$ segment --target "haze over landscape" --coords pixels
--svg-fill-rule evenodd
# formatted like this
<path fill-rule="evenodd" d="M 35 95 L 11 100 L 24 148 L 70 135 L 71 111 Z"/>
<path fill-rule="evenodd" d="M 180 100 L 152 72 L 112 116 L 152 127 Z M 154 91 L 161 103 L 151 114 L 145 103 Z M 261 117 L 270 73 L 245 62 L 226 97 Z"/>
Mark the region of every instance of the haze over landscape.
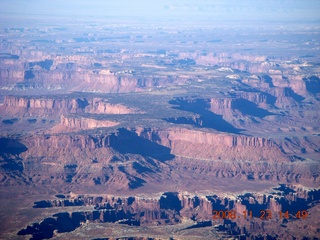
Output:
<path fill-rule="evenodd" d="M 17 0 L 13 1 L 5 0 L 1 0 L 1 10 L 0 10 L 2 17 L 10 15 L 16 17 L 15 14 L 22 16 L 29 15 L 39 16 L 44 15 L 49 18 L 54 17 L 78 17 L 82 18 L 87 17 L 94 19 L 106 18 L 110 17 L 125 20 L 126 17 L 133 17 L 151 23 L 161 20 L 162 21 L 172 20 L 168 26 L 180 24 L 186 21 L 195 23 L 200 22 L 211 24 L 216 21 L 220 22 L 241 21 L 252 24 L 256 21 L 260 21 L 264 24 L 272 23 L 276 25 L 282 22 L 314 21 L 316 24 L 319 20 L 319 1 L 315 0 L 302 1 L 296 0 L 286 0 L 280 1 L 276 0 L 264 1 L 260 0 L 256 1 L 251 0 L 237 1 L 233 0 L 225 1 L 217 1 L 203 0 L 199 1 L 183 0 L 178 0 L 152 1 L 142 0 L 130 1 L 126 0 L 112 1 L 106 1 L 92 0 L 94 1 L 75 0 L 65 1 L 61 0 L 53 1 L 41 1 L 33 0 L 29 1 Z"/>
<path fill-rule="evenodd" d="M 270 239 L 320 239 L 320 223 L 320 79 L 320 2 L 315 0 L 251 1 L 168 0 L 160 1 L 83 1 L 44 1 L 0 0 L 0 193 L 1 239 Z"/>

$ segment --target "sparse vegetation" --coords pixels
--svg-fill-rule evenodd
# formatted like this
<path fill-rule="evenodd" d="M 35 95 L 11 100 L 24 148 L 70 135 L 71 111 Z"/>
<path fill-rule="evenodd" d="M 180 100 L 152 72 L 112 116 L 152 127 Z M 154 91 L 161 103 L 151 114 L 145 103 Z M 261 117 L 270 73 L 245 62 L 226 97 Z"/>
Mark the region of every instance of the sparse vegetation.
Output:
<path fill-rule="evenodd" d="M 32 124 L 36 123 L 37 121 L 37 119 L 28 119 L 27 121 Z"/>
<path fill-rule="evenodd" d="M 6 119 L 2 120 L 2 123 L 6 124 L 10 124 L 11 125 L 15 123 L 20 119 L 17 118 L 14 118 L 10 119 Z"/>

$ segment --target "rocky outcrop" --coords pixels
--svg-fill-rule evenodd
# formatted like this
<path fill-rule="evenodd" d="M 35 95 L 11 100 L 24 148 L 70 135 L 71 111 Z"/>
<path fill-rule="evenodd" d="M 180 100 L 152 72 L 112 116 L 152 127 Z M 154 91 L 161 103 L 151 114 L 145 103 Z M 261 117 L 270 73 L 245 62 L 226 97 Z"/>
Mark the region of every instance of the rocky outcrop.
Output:
<path fill-rule="evenodd" d="M 168 118 L 163 120 L 177 124 L 189 124 L 199 128 L 207 128 L 214 129 L 221 132 L 232 133 L 237 134 L 241 132 L 241 130 L 235 127 L 223 118 L 228 117 L 233 115 L 235 110 L 233 107 L 234 99 L 230 98 L 224 99 L 212 99 L 212 107 L 210 107 L 210 99 L 196 98 L 175 98 L 168 102 L 177 106 L 173 107 L 180 110 L 187 111 L 198 115 L 193 117 Z"/>
<path fill-rule="evenodd" d="M 210 111 L 214 112 L 214 113 L 226 116 L 232 116 L 233 113 L 235 109 L 235 103 L 236 99 L 234 98 L 212 98 L 210 101 Z"/>
<path fill-rule="evenodd" d="M 278 88 L 273 88 L 268 90 L 268 93 L 276 97 L 276 101 L 275 101 L 274 105 L 279 108 L 284 109 L 292 107 L 297 107 L 304 98 L 301 96 L 292 91 L 292 89 L 287 87 L 283 88 L 277 87 Z"/>
<path fill-rule="evenodd" d="M 164 119 L 171 123 L 181 124 L 190 124 L 199 128 L 210 128 L 222 132 L 238 134 L 242 131 L 240 127 L 243 124 L 258 123 L 258 119 L 262 119 L 269 115 L 273 115 L 274 113 L 268 111 L 270 105 L 274 107 L 275 98 L 270 94 L 259 92 L 252 92 L 241 91 L 237 92 L 231 93 L 226 97 L 217 97 L 209 99 L 193 98 L 179 98 L 173 99 L 170 103 L 179 106 L 174 108 L 198 114 L 199 116 L 174 118 Z"/>
<path fill-rule="evenodd" d="M 8 70 L 1 69 L 0 72 L 0 83 L 2 86 L 6 86 L 9 88 L 13 88 L 13 86 L 15 83 L 22 82 L 24 78 L 24 70 L 12 70 L 6 69 Z"/>
<path fill-rule="evenodd" d="M 89 133 L 40 134 L 32 136 L 24 136 L 18 142 L 26 148 L 19 155 L 9 154 L 2 156 L 3 164 L 1 170 L 1 185 L 16 184 L 12 177 L 17 168 L 24 181 L 43 185 L 50 184 L 59 189 L 69 188 L 68 183 L 73 183 L 72 188 L 103 189 L 108 189 L 113 192 L 118 190 L 125 191 L 146 186 L 162 190 L 162 186 L 155 185 L 158 181 L 166 182 L 171 188 L 179 182 L 183 189 L 193 189 L 197 183 L 189 183 L 183 179 L 188 179 L 189 174 L 194 174 L 200 178 L 204 176 L 214 179 L 224 178 L 237 179 L 244 181 L 264 181 L 293 183 L 298 182 L 313 185 L 319 182 L 320 171 L 316 164 L 305 165 L 302 158 L 297 157 L 295 152 L 297 141 L 275 142 L 270 139 L 256 137 L 197 131 L 183 128 L 157 129 L 121 129 L 115 132 L 95 134 Z M 87 129 L 91 127 L 108 127 L 117 123 L 101 122 L 97 120 L 62 117 L 62 121 L 67 125 L 64 131 L 74 131 L 74 125 L 79 129 Z M 300 154 L 307 154 L 318 149 L 307 140 L 301 141 Z M 209 184 L 208 190 L 213 187 Z M 11 165 L 5 165 L 9 161 Z"/>
<path fill-rule="evenodd" d="M 309 93 L 306 83 L 303 79 L 303 75 L 299 75 L 291 74 L 289 76 L 277 75 L 271 75 L 273 84 L 277 87 L 280 88 L 290 88 L 295 94 L 306 97 Z"/>
<path fill-rule="evenodd" d="M 237 53 L 209 53 L 205 55 L 193 54 L 192 56 L 190 53 L 186 55 L 186 53 L 181 53 L 180 56 L 183 57 L 188 57 L 195 58 L 197 63 L 204 64 L 222 65 L 223 63 L 227 63 L 231 64 L 233 62 L 241 61 L 245 62 L 258 63 L 262 63 L 266 61 L 266 57 L 264 56 L 253 55 Z M 243 69 L 238 69 L 241 70 Z"/>
<path fill-rule="evenodd" d="M 143 112 L 137 109 L 133 108 L 129 108 L 126 106 L 119 104 L 112 104 L 102 99 L 96 98 L 95 98 L 90 101 L 90 106 L 88 106 L 87 111 L 87 112 L 91 113 L 102 114 L 128 114 L 143 113 Z"/>
<path fill-rule="evenodd" d="M 76 91 L 101 92 L 106 93 L 131 92 L 136 92 L 145 91 L 154 88 L 185 82 L 185 80 L 174 77 L 161 76 L 157 77 L 134 76 L 130 71 L 119 73 L 112 72 L 105 69 L 94 70 L 92 67 L 94 60 L 80 55 L 73 56 L 58 56 L 51 60 L 41 57 L 33 59 L 30 55 L 26 60 L 22 57 L 18 60 L 0 60 L 3 67 L 0 70 L 0 87 L 19 90 L 28 89 L 42 89 L 53 90 L 60 89 Z M 49 60 L 51 65 L 47 66 Z M 23 62 L 25 61 L 32 61 L 30 62 Z"/>
<path fill-rule="evenodd" d="M 263 235 L 268 234 L 274 234 L 268 231 L 272 226 L 282 224 L 286 225 L 300 218 L 307 223 L 313 221 L 308 219 L 306 212 L 311 208 L 310 213 L 312 213 L 312 207 L 320 198 L 320 190 L 316 189 L 310 190 L 292 185 L 288 186 L 281 184 L 279 188 L 274 188 L 275 192 L 266 194 L 249 193 L 232 197 L 224 197 L 216 195 L 201 195 L 199 196 L 186 193 L 166 192 L 159 196 L 131 197 L 117 197 L 109 195 L 94 196 L 73 194 L 69 195 L 57 195 L 60 199 L 46 200 L 35 202 L 34 208 L 62 207 L 83 206 L 94 206 L 95 210 L 69 213 L 59 213 L 40 222 L 19 231 L 18 235 L 26 235 L 30 234 L 36 237 L 47 234 L 51 237 L 54 230 L 62 231 L 69 232 L 74 230 L 86 221 L 105 222 L 109 222 L 140 226 L 175 224 L 179 223 L 184 219 L 189 219 L 194 221 L 194 226 L 202 227 L 200 223 L 208 223 L 202 226 L 211 226 L 218 223 L 220 226 L 216 225 L 215 227 L 232 235 L 255 236 L 259 233 Z M 51 224 L 50 231 L 48 232 L 48 225 Z M 317 234 L 314 230 L 312 234 Z M 285 232 L 290 235 L 290 231 Z M 64 228 L 61 226 L 70 226 Z M 282 221 L 285 216 L 286 220 Z M 282 234 L 281 230 L 278 234 Z"/>
<path fill-rule="evenodd" d="M 159 77 L 154 78 L 146 77 L 140 77 L 124 75 L 106 74 L 90 71 L 86 71 L 82 69 L 76 70 L 51 70 L 53 71 L 31 69 L 33 70 L 23 71 L 23 79 L 21 79 L 21 72 L 16 73 L 12 71 L 9 73 L 5 72 L 1 74 L 4 75 L 3 85 L 10 81 L 10 87 L 14 86 L 15 89 L 31 89 L 38 88 L 51 90 L 58 89 L 89 92 L 114 93 L 137 92 L 145 91 L 154 88 L 184 82 L 185 80 L 177 78 Z M 12 74 L 20 74 L 16 78 Z M 12 82 L 12 80 L 16 79 L 16 82 Z"/>
<path fill-rule="evenodd" d="M 175 129 L 166 130 L 155 132 L 142 131 L 139 135 L 150 139 L 150 137 L 155 135 L 159 136 L 161 144 L 172 149 L 172 153 L 179 156 L 211 160 L 216 160 L 220 159 L 225 160 L 250 161 L 261 161 L 284 162 L 289 161 L 289 158 L 283 154 L 278 146 L 270 140 L 262 138 L 243 136 L 232 136 L 223 134 L 219 134 L 177 128 Z"/>
<path fill-rule="evenodd" d="M 64 127 L 66 127 L 66 129 L 73 130 L 81 130 L 97 128 L 104 127 L 110 127 L 118 125 L 119 123 L 111 121 L 105 120 L 98 120 L 90 118 L 79 117 L 65 116 L 62 115 L 61 118 L 60 125 Z"/>
<path fill-rule="evenodd" d="M 320 81 L 319 76 L 318 76 L 312 75 L 314 76 L 310 76 L 303 78 L 304 83 L 305 81 L 306 88 L 309 93 L 314 94 L 320 93 Z"/>
<path fill-rule="evenodd" d="M 263 92 L 259 92 L 249 91 L 247 92 L 245 91 L 241 92 L 237 92 L 237 96 L 238 95 L 242 98 L 254 103 L 258 106 L 262 108 L 267 108 L 268 103 L 269 104 L 273 104 L 275 100 L 271 95 Z"/>
<path fill-rule="evenodd" d="M 269 104 L 270 106 L 274 105 L 275 100 L 277 99 L 271 95 L 272 94 L 262 92 L 244 91 L 238 91 L 233 95 L 236 95 L 232 97 L 220 98 L 211 98 L 210 101 L 210 111 L 219 114 L 226 116 L 231 116 L 236 114 L 240 114 L 235 112 L 237 110 L 243 111 L 242 107 L 243 108 L 245 108 L 247 102 L 253 105 L 249 107 L 262 108 L 267 109 Z"/>
<path fill-rule="evenodd" d="M 4 103 L 1 107 L 4 113 L 9 115 L 32 116 L 50 116 L 63 114 L 70 113 L 83 113 L 85 108 L 88 104 L 87 100 L 82 98 L 66 98 L 62 97 L 60 98 L 38 97 L 31 97 L 9 96 L 5 96 Z"/>
<path fill-rule="evenodd" d="M 121 104 L 113 104 L 106 101 L 100 98 L 90 98 L 74 97 L 66 95 L 61 96 L 57 95 L 52 97 L 48 96 L 45 97 L 37 96 L 30 97 L 26 96 L 5 96 L 3 105 L 0 107 L 4 114 L 8 115 L 21 116 L 57 117 L 63 114 L 78 113 L 112 114 L 132 114 L 141 113 L 143 112 L 135 108 L 130 108 Z"/>

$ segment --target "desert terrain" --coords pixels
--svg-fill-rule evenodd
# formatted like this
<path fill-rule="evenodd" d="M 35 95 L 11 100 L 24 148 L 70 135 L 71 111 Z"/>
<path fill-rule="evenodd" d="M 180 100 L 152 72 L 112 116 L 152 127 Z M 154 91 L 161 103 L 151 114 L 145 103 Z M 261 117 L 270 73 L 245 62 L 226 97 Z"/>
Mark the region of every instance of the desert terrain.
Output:
<path fill-rule="evenodd" d="M 126 24 L 116 19 L 81 19 L 73 20 L 45 18 L 41 15 L 24 16 L 24 22 L 3 13 L 0 28 L 0 181 L 1 207 L 0 239 L 316 239 L 320 238 L 320 46 L 319 24 L 263 26 L 251 25 L 243 27 L 228 23 L 217 26 L 210 24 L 171 26 L 167 24 L 132 23 Z"/>

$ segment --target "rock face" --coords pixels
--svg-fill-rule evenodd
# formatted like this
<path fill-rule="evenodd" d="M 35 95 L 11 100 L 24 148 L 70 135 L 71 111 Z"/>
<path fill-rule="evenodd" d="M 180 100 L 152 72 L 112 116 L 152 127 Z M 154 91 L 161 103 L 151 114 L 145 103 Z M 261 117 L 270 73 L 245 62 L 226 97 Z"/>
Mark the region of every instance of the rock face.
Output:
<path fill-rule="evenodd" d="M 107 189 L 111 192 L 122 191 L 127 191 L 144 187 L 162 189 L 156 182 L 165 182 L 173 187 L 178 181 L 182 188 L 192 188 L 197 186 L 197 182 L 190 182 L 189 176 L 197 176 L 205 181 L 209 178 L 216 179 L 236 179 L 246 182 L 276 182 L 318 184 L 320 173 L 316 163 L 312 165 L 304 165 L 292 149 L 296 149 L 293 142 L 288 141 L 285 150 L 272 140 L 258 137 L 242 136 L 205 132 L 181 128 L 161 129 L 129 129 L 120 128 L 117 132 L 102 134 L 85 134 L 79 133 L 65 134 L 41 134 L 34 136 L 24 136 L 20 140 L 12 139 L 4 139 L 4 141 L 15 141 L 25 148 L 16 155 L 14 150 L 2 156 L 1 185 L 31 184 L 52 185 L 60 191 L 70 187 L 77 189 Z M 94 127 L 105 127 L 114 126 L 114 122 L 62 117 L 62 122 L 66 127 L 65 131 L 73 131 L 74 126 L 78 129 L 86 129 Z M 205 185 L 208 189 L 202 190 L 211 190 L 212 185 Z M 11 178 L 12 174 L 17 174 L 17 178 Z"/>
<path fill-rule="evenodd" d="M 214 98 L 210 100 L 210 111 L 214 112 L 221 115 L 227 115 L 232 114 L 232 113 L 234 109 L 236 99 L 232 98 L 229 98 L 217 99 Z"/>
<path fill-rule="evenodd" d="M 277 88 L 273 89 L 270 89 L 268 92 L 272 95 L 276 97 L 276 100 L 274 105 L 279 108 L 284 109 L 292 107 L 297 107 L 299 104 L 304 98 L 301 96 L 293 92 L 291 88 Z"/>
<path fill-rule="evenodd" d="M 252 102 L 258 106 L 262 108 L 267 108 L 268 103 L 269 104 L 272 104 L 274 100 L 274 98 L 268 94 L 263 92 L 244 92 L 246 91 L 239 93 L 239 95 L 240 97 L 249 101 Z"/>
<path fill-rule="evenodd" d="M 138 130 L 137 134 L 134 132 L 120 129 L 119 133 L 109 135 L 92 137 L 79 135 L 77 138 L 66 136 L 50 136 L 46 137 L 40 136 L 24 141 L 30 151 L 37 152 L 37 147 L 46 146 L 56 150 L 55 147 L 59 147 L 61 142 L 62 146 L 77 147 L 80 142 L 79 148 L 93 148 L 95 149 L 107 147 L 116 147 L 120 144 L 126 143 L 132 141 L 136 138 L 143 143 L 153 142 L 156 138 L 155 144 L 159 144 L 170 149 L 172 154 L 186 157 L 213 160 L 221 159 L 225 161 L 235 159 L 238 161 L 258 161 L 260 160 L 274 162 L 288 162 L 290 158 L 287 157 L 275 143 L 270 140 L 256 137 L 238 136 L 230 136 L 222 134 L 206 133 L 198 131 L 176 128 L 168 130 Z M 62 117 L 62 122 L 70 127 L 83 123 L 81 120 L 75 122 L 75 120 Z"/>
<path fill-rule="evenodd" d="M 236 159 L 240 161 L 261 161 L 284 162 L 290 161 L 287 157 L 283 155 L 280 148 L 275 143 L 270 140 L 261 138 L 242 136 L 231 136 L 223 134 L 219 134 L 207 133 L 199 131 L 181 129 L 178 128 L 164 131 L 148 132 L 143 131 L 138 134 L 151 140 L 150 137 L 159 136 L 160 140 L 159 143 L 172 149 L 173 154 L 190 158 L 195 158 L 213 160 L 221 159 L 226 161 Z"/>
<path fill-rule="evenodd" d="M 203 64 L 207 65 L 208 64 L 217 65 L 225 67 L 228 67 L 242 71 L 255 72 L 257 73 L 262 72 L 266 72 L 271 67 L 269 62 L 266 61 L 266 57 L 264 56 L 255 56 L 247 54 L 229 53 L 210 53 L 205 56 L 193 55 L 194 56 L 187 55 L 190 57 L 196 58 L 196 62 L 199 64 Z"/>
<path fill-rule="evenodd" d="M 69 99 L 37 98 L 24 97 L 10 96 L 6 96 L 2 108 L 8 115 L 14 115 L 45 116 L 50 116 L 58 114 L 75 113 L 80 113 L 84 112 L 84 108 L 86 107 L 88 103 L 86 99 Z"/>
<path fill-rule="evenodd" d="M 143 113 L 143 112 L 137 109 L 133 108 L 129 108 L 126 106 L 119 104 L 112 104 L 102 99 L 96 98 L 95 98 L 90 101 L 87 112 L 91 113 L 102 114 L 128 114 Z"/>
<path fill-rule="evenodd" d="M 138 92 L 156 88 L 160 86 L 166 86 L 184 82 L 185 80 L 174 77 L 161 76 L 154 78 L 133 75 L 131 71 L 120 73 L 115 73 L 107 69 L 94 69 L 92 61 L 95 61 L 89 57 L 76 55 L 70 56 L 56 56 L 52 58 L 52 56 L 36 56 L 33 62 L 29 55 L 26 59 L 22 58 L 11 60 L 4 60 L 0 59 L 2 67 L 0 70 L 0 86 L 11 88 L 18 90 L 33 89 L 42 89 L 55 90 L 60 89 L 78 91 L 112 93 L 134 92 Z M 37 55 L 44 54 L 38 51 Z M 51 58 L 46 60 L 46 57 Z"/>
<path fill-rule="evenodd" d="M 119 104 L 115 104 L 109 103 L 102 99 L 98 98 L 74 98 L 67 96 L 42 97 L 37 97 L 5 96 L 3 106 L 2 104 L 1 108 L 3 112 L 8 115 L 21 116 L 38 116 L 53 117 L 59 115 L 73 113 L 85 113 L 108 114 L 128 114 L 143 113 L 135 108 L 129 108 L 123 105 Z"/>
<path fill-rule="evenodd" d="M 69 101 L 64 100 L 57 102 L 53 99 L 31 99 L 26 97 L 6 96 L 5 95 L 4 104 L 5 106 L 12 107 L 34 108 L 46 108 L 50 109 L 57 108 L 66 108 L 67 110 L 78 107 L 74 104 L 76 103 L 73 99 Z"/>
<path fill-rule="evenodd" d="M 313 220 L 308 219 L 308 209 L 311 215 L 313 203 L 320 199 L 320 190 L 309 190 L 299 187 L 291 185 L 280 185 L 280 188 L 275 188 L 276 192 L 267 194 L 255 194 L 249 193 L 232 197 L 224 197 L 213 195 L 198 196 L 173 192 L 165 192 L 159 197 L 118 197 L 107 195 L 95 196 L 74 194 L 66 196 L 59 194 L 55 200 L 44 200 L 35 202 L 34 208 L 54 208 L 79 206 L 94 206 L 94 210 L 90 211 L 83 211 L 68 213 L 59 213 L 50 218 L 47 218 L 40 222 L 19 231 L 17 235 L 33 235 L 33 237 L 39 237 L 46 234 L 51 237 L 54 230 L 62 231 L 63 226 L 70 226 L 63 230 L 67 232 L 73 231 L 86 221 L 111 222 L 117 222 L 123 224 L 141 226 L 171 224 L 179 224 L 184 218 L 191 219 L 199 224 L 198 227 L 205 226 L 207 227 L 217 223 L 224 223 L 218 227 L 232 235 L 256 236 L 261 235 L 270 234 L 269 229 L 282 222 L 286 225 L 289 225 L 296 220 L 303 219 L 306 223 Z M 284 232 L 288 238 L 297 233 L 288 230 Z M 283 234 L 280 230 L 275 237 Z M 314 229 L 309 227 L 311 231 L 315 234 Z M 51 227 L 49 232 L 48 229 L 49 223 Z M 285 223 L 283 220 L 284 216 L 286 219 Z M 267 215 L 264 214 L 268 211 Z M 265 217 L 268 221 L 264 220 Z"/>
<path fill-rule="evenodd" d="M 109 127 L 118 125 L 120 123 L 104 120 L 97 120 L 88 118 L 76 117 L 69 117 L 71 116 L 66 117 L 62 115 L 61 118 L 60 125 L 64 127 L 66 127 L 66 129 L 75 130 L 91 129 L 105 127 Z"/>

